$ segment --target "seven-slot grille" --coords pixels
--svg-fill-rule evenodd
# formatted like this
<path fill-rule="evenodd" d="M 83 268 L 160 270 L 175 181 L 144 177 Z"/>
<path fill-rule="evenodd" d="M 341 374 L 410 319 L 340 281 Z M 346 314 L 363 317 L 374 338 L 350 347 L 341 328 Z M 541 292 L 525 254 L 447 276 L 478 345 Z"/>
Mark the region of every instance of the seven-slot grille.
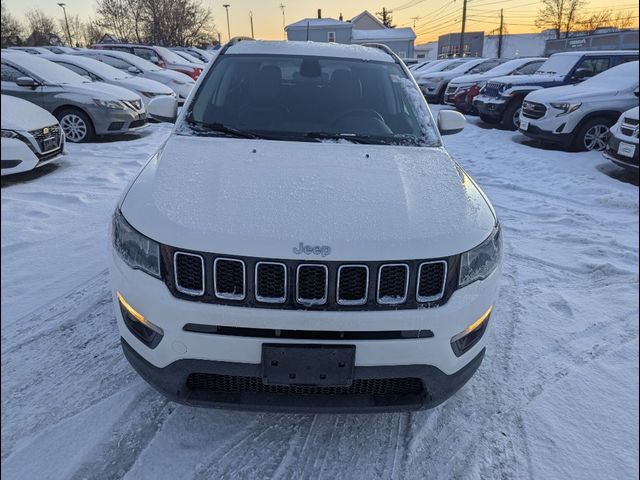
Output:
<path fill-rule="evenodd" d="M 378 308 L 417 308 L 424 303 L 443 303 L 449 278 L 453 279 L 457 274 L 457 262 L 453 262 L 456 270 L 448 274 L 448 260 L 444 259 L 428 261 L 413 260 L 395 263 L 373 262 L 352 263 L 327 262 L 306 263 L 289 260 L 256 259 L 248 257 L 232 258 L 203 253 L 175 251 L 170 250 L 172 262 L 168 286 L 175 295 L 185 298 L 191 297 L 205 302 L 255 307 L 308 308 L 327 310 L 346 309 L 366 310 Z"/>
<path fill-rule="evenodd" d="M 542 118 L 546 114 L 547 108 L 542 104 L 528 101 L 524 101 L 522 107 L 522 112 L 523 116 L 529 118 L 534 119 L 538 119 Z"/>
<path fill-rule="evenodd" d="M 501 88 L 503 84 L 496 82 L 488 82 L 486 86 L 484 88 L 482 93 L 485 95 L 492 97 L 499 97 L 500 91 Z"/>
<path fill-rule="evenodd" d="M 40 150 L 40 153 L 46 153 L 60 147 L 61 141 L 61 128 L 57 125 L 53 125 L 42 129 L 34 130 L 29 132 L 36 141 Z"/>

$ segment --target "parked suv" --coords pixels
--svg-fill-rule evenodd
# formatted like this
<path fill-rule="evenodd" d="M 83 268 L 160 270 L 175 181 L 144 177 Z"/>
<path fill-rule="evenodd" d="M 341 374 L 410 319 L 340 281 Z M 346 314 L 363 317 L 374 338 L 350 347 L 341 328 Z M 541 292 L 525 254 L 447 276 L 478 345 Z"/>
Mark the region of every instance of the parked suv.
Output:
<path fill-rule="evenodd" d="M 189 76 L 195 81 L 203 70 L 202 65 L 193 63 L 181 57 L 174 52 L 165 47 L 145 45 L 127 44 L 95 44 L 90 48 L 104 50 L 112 50 L 126 52 L 140 57 L 160 67 L 176 71 Z"/>
<path fill-rule="evenodd" d="M 473 103 L 473 99 L 479 94 L 480 89 L 484 87 L 487 82 L 497 77 L 509 75 L 526 75 L 534 73 L 544 63 L 545 58 L 532 57 L 509 60 L 483 73 L 472 73 L 463 75 L 450 81 L 445 92 L 444 103 L 455 106 L 459 110 L 466 113 L 476 113 Z"/>
<path fill-rule="evenodd" d="M 526 96 L 522 107 L 520 119 L 520 131 L 531 138 L 577 150 L 604 150 L 607 145 L 610 128 L 624 111 L 638 105 L 638 61 L 614 67 L 579 84 L 552 88 L 535 91 Z"/>
<path fill-rule="evenodd" d="M 639 141 L 639 108 L 636 107 L 623 113 L 610 131 L 611 133 L 606 150 L 602 153 L 604 157 L 619 166 L 637 174 L 639 169 L 639 158 L 640 154 Z"/>
<path fill-rule="evenodd" d="M 172 134 L 125 191 L 114 212 L 111 269 L 114 303 L 124 354 L 141 376 L 174 401 L 196 405 L 289 410 L 350 410 L 379 411 L 436 406 L 460 388 L 481 364 L 487 343 L 487 332 L 500 278 L 501 228 L 486 195 L 445 150 L 439 135 L 461 131 L 465 117 L 452 110 L 439 112 L 437 124 L 404 63 L 386 47 L 238 40 L 226 45 L 182 111 Z"/>
<path fill-rule="evenodd" d="M 567 52 L 554 54 L 543 64 L 535 74 L 531 75 L 500 77 L 491 80 L 474 100 L 473 104 L 479 112 L 480 117 L 484 122 L 496 124 L 502 122 L 505 127 L 511 130 L 515 130 L 519 127 L 521 105 L 524 99 L 530 92 L 540 89 L 579 83 L 619 64 L 638 60 L 638 51 L 591 51 L 589 52 Z"/>
<path fill-rule="evenodd" d="M 93 82 L 63 67 L 45 59 L 40 55 L 34 55 L 18 52 L 2 52 L 1 89 L 3 94 L 15 96 L 32 102 L 50 112 L 58 119 L 69 142 L 86 142 L 92 140 L 95 135 L 108 135 L 128 132 L 145 126 L 147 122 L 147 111 L 140 97 L 129 90 L 111 85 Z"/>

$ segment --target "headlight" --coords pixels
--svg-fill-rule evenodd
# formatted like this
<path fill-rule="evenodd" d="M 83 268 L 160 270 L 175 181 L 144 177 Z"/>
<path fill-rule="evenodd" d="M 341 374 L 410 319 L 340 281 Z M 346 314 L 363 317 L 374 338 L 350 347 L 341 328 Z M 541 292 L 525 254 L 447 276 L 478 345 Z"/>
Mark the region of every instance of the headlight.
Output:
<path fill-rule="evenodd" d="M 138 93 L 140 93 L 146 97 L 147 97 L 151 98 L 156 96 L 157 94 L 152 92 L 148 92 L 142 91 Z"/>
<path fill-rule="evenodd" d="M 485 279 L 494 271 L 499 264 L 502 257 L 502 240 L 500 227 L 498 227 L 491 237 L 478 246 L 471 250 L 462 254 L 461 258 L 459 282 L 459 286 L 463 287 L 476 281 Z"/>
<path fill-rule="evenodd" d="M 160 253 L 159 244 L 138 232 L 131 227 L 125 219 L 119 209 L 116 209 L 113 217 L 112 232 L 112 238 L 113 246 L 120 256 L 131 268 L 141 270 L 155 277 L 160 278 Z"/>
<path fill-rule="evenodd" d="M 186 84 L 186 82 L 179 80 L 174 79 L 173 81 L 172 79 L 172 83 L 176 84 L 177 85 L 182 85 Z"/>
<path fill-rule="evenodd" d="M 102 107 L 110 109 L 125 109 L 125 107 L 123 103 L 119 101 L 108 100 L 104 100 L 95 98 L 93 100 L 96 105 Z"/>
<path fill-rule="evenodd" d="M 5 129 L 1 130 L 1 137 L 4 138 L 15 138 L 18 136 L 17 133 L 11 130 L 3 130 Z"/>
<path fill-rule="evenodd" d="M 581 107 L 582 103 L 551 103 L 550 105 L 554 108 L 562 111 L 556 115 L 557 117 L 569 114 L 575 111 Z"/>

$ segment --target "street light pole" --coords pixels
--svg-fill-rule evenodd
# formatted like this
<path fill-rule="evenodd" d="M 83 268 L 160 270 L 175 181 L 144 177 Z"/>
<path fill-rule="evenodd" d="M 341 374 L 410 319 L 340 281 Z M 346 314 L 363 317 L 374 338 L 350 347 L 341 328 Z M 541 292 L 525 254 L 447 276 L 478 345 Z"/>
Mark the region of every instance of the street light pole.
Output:
<path fill-rule="evenodd" d="M 282 12 L 283 30 L 283 35 L 285 40 L 286 40 L 285 19 L 285 5 L 281 3 L 279 6 Z"/>
<path fill-rule="evenodd" d="M 226 15 L 228 31 L 228 35 L 229 41 L 231 40 L 230 29 L 229 14 L 229 10 L 230 4 L 223 4 L 223 6 L 226 10 Z"/>
<path fill-rule="evenodd" d="M 68 38 L 69 46 L 73 47 L 71 35 L 70 33 L 68 21 L 65 7 L 66 3 L 58 3 L 57 5 L 61 7 L 63 9 L 67 34 Z"/>
<path fill-rule="evenodd" d="M 254 35 L 253 18 L 253 14 L 251 10 L 249 13 L 250 20 L 251 34 L 251 38 L 255 38 Z"/>

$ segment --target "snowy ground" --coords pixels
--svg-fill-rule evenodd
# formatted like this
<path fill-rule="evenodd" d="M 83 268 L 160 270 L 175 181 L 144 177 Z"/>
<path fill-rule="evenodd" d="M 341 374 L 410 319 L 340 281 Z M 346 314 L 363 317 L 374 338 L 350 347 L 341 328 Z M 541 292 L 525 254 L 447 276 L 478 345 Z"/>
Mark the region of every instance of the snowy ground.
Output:
<path fill-rule="evenodd" d="M 90 145 L 69 145 L 69 155 L 54 166 L 16 178 L 2 180 L 2 325 L 2 474 L 9 479 L 125 478 L 132 479 L 302 478 L 487 479 L 629 479 L 638 477 L 638 180 L 622 175 L 595 153 L 562 153 L 524 145 L 526 138 L 516 133 L 479 127 L 473 118 L 464 133 L 446 138 L 447 147 L 490 195 L 504 226 L 506 256 L 503 283 L 494 316 L 488 356 L 473 380 L 445 405 L 427 412 L 375 415 L 297 415 L 245 413 L 187 408 L 166 401 L 137 377 L 122 356 L 110 299 L 106 260 L 108 222 L 118 195 L 152 150 L 169 131 L 166 125 L 153 125 L 142 136 Z"/>

